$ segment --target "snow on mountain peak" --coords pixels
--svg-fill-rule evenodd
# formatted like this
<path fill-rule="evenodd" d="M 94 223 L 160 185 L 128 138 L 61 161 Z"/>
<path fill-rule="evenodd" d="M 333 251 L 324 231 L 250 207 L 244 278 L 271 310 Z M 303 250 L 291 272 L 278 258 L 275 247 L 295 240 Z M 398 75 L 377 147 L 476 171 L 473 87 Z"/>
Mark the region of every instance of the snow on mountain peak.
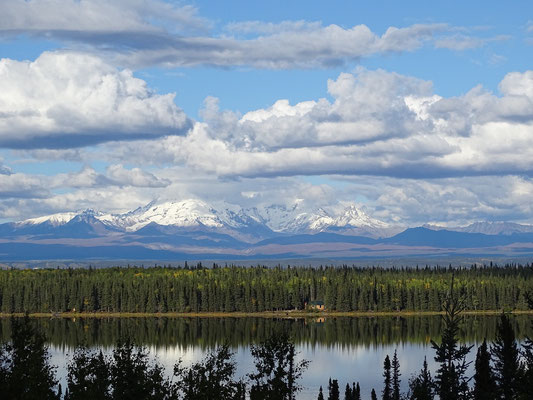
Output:
<path fill-rule="evenodd" d="M 220 202 L 216 207 L 202 200 L 196 199 L 187 199 L 179 201 L 152 202 L 144 206 L 122 214 L 99 213 L 92 210 L 87 210 L 82 213 L 69 213 L 59 214 L 23 221 L 24 224 L 38 224 L 48 221 L 55 226 L 67 223 L 74 218 L 94 218 L 108 226 L 132 232 L 136 231 L 151 223 L 168 226 L 174 226 L 186 228 L 207 228 L 228 232 L 245 231 L 249 234 L 257 233 L 261 236 L 271 231 L 285 233 L 315 233 L 330 230 L 340 233 L 367 234 L 373 229 L 378 231 L 388 228 L 387 224 L 372 218 L 352 204 L 342 209 L 327 209 L 322 208 L 310 210 L 304 208 L 303 202 L 297 202 L 288 206 L 276 204 L 259 208 L 244 209 L 238 206 Z"/>
<path fill-rule="evenodd" d="M 72 212 L 68 212 L 66 213 L 60 213 L 39 217 L 27 219 L 18 223 L 18 225 L 36 225 L 48 222 L 53 226 L 59 226 L 65 224 L 69 222 L 79 214 Z"/>

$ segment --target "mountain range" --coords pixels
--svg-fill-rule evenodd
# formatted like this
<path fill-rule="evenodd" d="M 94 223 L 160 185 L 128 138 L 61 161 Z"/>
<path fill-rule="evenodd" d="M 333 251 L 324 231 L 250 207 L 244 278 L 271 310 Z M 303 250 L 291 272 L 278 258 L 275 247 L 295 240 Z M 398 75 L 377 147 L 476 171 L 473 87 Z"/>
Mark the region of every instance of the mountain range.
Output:
<path fill-rule="evenodd" d="M 466 257 L 478 256 L 489 257 L 527 257 L 533 255 L 533 226 L 502 222 L 478 222 L 465 227 L 448 228 L 432 225 L 403 229 L 373 218 L 353 205 L 307 211 L 299 203 L 289 206 L 275 204 L 260 208 L 244 208 L 224 202 L 216 206 L 200 200 L 190 199 L 181 201 L 155 202 L 123 214 L 112 214 L 89 210 L 57 214 L 8 223 L 0 224 L 0 261 L 6 262 L 36 260 L 162 260 L 209 259 L 319 258 L 332 259 L 352 259 L 453 256 Z"/>

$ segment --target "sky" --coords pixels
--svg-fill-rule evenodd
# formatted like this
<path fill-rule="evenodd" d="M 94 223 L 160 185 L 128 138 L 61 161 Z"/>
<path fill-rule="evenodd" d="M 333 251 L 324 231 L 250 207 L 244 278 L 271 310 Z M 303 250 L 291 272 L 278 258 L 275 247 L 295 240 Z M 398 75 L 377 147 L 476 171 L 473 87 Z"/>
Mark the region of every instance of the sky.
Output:
<path fill-rule="evenodd" d="M 478 221 L 507 221 L 533 224 L 533 4 L 529 1 L 406 1 L 273 1 L 55 0 L 2 0 L 0 8 L 0 223 L 55 213 L 88 209 L 119 213 L 156 201 L 199 199 L 213 203 L 225 202 L 243 207 L 261 207 L 272 204 L 297 205 L 308 210 L 354 204 L 379 220 L 408 227 L 428 223 L 456 226 Z"/>

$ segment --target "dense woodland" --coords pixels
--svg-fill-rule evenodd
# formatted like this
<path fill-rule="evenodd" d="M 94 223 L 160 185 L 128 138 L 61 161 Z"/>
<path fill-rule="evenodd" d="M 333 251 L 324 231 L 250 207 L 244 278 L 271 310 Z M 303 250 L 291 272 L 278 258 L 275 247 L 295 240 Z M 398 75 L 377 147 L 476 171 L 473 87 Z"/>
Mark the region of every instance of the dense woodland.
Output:
<path fill-rule="evenodd" d="M 463 268 L 400 268 L 312 267 L 282 268 L 223 266 L 214 265 L 207 268 L 199 264 L 193 267 L 137 267 L 94 269 L 53 269 L 23 270 L 13 269 L 0 271 L 0 313 L 38 312 L 109 312 L 113 313 L 136 312 L 151 313 L 180 312 L 244 312 L 248 313 L 281 310 L 303 310 L 308 301 L 323 301 L 327 311 L 372 311 L 376 312 L 399 311 L 440 311 L 453 273 L 458 292 L 465 300 L 465 310 L 527 310 L 528 293 L 533 293 L 533 267 L 513 265 Z"/>

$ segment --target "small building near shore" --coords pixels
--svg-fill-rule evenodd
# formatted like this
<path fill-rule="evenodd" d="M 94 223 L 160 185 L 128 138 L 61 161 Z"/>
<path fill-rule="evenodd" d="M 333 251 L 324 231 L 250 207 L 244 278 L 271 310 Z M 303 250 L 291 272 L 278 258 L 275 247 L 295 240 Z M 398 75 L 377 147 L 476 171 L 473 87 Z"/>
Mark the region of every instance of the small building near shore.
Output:
<path fill-rule="evenodd" d="M 305 303 L 305 308 L 308 310 L 324 311 L 325 309 L 324 302 L 320 300 L 314 300 L 316 301 L 312 301 Z"/>

